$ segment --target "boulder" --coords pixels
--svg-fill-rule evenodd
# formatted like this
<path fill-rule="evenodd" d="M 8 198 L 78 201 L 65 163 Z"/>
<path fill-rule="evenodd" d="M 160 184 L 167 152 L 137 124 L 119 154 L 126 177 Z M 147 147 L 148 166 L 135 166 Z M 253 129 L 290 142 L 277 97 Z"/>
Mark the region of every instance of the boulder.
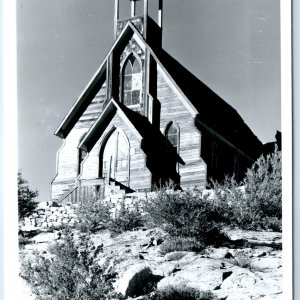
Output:
<path fill-rule="evenodd" d="M 40 233 L 31 239 L 36 243 L 48 243 L 53 241 L 58 238 L 56 233 L 48 232 L 42 232 Z"/>
<path fill-rule="evenodd" d="M 49 202 L 47 202 L 43 201 L 45 202 L 40 202 L 37 204 L 37 208 L 45 209 L 49 207 Z"/>
<path fill-rule="evenodd" d="M 264 297 L 270 297 L 269 299 L 280 299 L 275 297 L 275 295 L 279 295 L 282 291 L 281 282 L 282 278 L 280 274 L 276 274 L 254 273 L 246 268 L 242 268 L 235 266 L 231 268 L 232 274 L 225 278 L 219 289 L 213 292 L 219 297 L 223 298 L 227 297 L 226 300 L 256 299 L 268 299 Z"/>
<path fill-rule="evenodd" d="M 262 271 L 262 272 L 267 271 L 271 269 L 277 269 L 281 267 L 282 265 L 282 261 L 280 258 L 274 257 L 259 257 L 261 258 L 256 258 L 252 260 L 251 266 L 253 270 Z"/>
<path fill-rule="evenodd" d="M 145 264 L 139 264 L 137 265 L 132 265 L 116 282 L 115 286 L 116 290 L 122 294 L 126 297 L 136 297 L 147 294 L 152 291 L 155 287 L 157 283 L 162 277 L 157 275 L 154 275 L 149 267 Z"/>
<path fill-rule="evenodd" d="M 214 259 L 221 259 L 225 258 L 226 254 L 228 257 L 228 248 L 213 248 L 212 247 L 205 249 L 205 250 L 203 254 L 209 258 Z"/>
<path fill-rule="evenodd" d="M 182 270 L 177 271 L 170 276 L 163 279 L 159 282 L 157 288 L 159 289 L 163 289 L 167 286 L 185 285 L 201 290 L 213 290 L 217 288 L 221 285 L 222 281 L 223 272 L 224 270 L 220 268 L 221 264 L 220 261 L 216 261 L 211 259 L 205 258 L 198 258 L 195 260 L 191 259 L 190 263 L 187 262 L 183 265 L 182 263 L 178 264 L 178 268 Z"/>

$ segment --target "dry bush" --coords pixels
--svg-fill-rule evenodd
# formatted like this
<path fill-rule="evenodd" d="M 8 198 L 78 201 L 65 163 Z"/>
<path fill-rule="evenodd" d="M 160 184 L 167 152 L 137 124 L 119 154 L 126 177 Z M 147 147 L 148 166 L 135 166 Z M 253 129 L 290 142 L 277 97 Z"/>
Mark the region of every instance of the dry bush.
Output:
<path fill-rule="evenodd" d="M 89 238 L 85 237 L 79 241 L 75 240 L 71 231 L 65 229 L 63 239 L 56 242 L 49 248 L 49 252 L 46 254 L 35 252 L 33 256 L 22 258 L 21 275 L 27 282 L 38 300 L 92 300 L 123 299 L 120 295 L 114 292 L 112 285 L 114 274 L 110 274 L 106 275 L 96 262 L 97 251 L 91 251 L 93 244 Z"/>
<path fill-rule="evenodd" d="M 74 225 L 83 232 L 94 232 L 99 229 L 108 227 L 111 220 L 111 216 L 110 207 L 109 203 L 105 202 L 103 192 L 99 191 L 94 197 L 89 197 L 80 201 L 75 209 L 75 213 L 78 217 L 79 223 Z"/>
<path fill-rule="evenodd" d="M 213 201 L 201 197 L 201 193 L 195 190 L 181 191 L 174 192 L 170 187 L 164 187 L 156 191 L 155 195 L 147 199 L 144 205 L 144 209 L 152 220 L 152 223 L 163 228 L 172 237 L 179 238 L 188 238 L 196 240 L 204 244 L 221 243 L 226 239 L 225 235 L 220 232 L 218 225 L 223 217 L 219 212 Z"/>
<path fill-rule="evenodd" d="M 158 290 L 150 297 L 147 299 L 156 300 L 216 300 L 217 298 L 212 292 L 208 291 L 200 291 L 194 288 L 186 286 L 187 285 L 180 285 L 178 286 L 168 286 L 161 290 Z"/>
<path fill-rule="evenodd" d="M 125 231 L 129 231 L 135 229 L 143 227 L 144 223 L 140 209 L 136 206 L 132 208 L 128 208 L 123 201 L 121 204 L 121 208 L 120 209 L 117 213 L 115 217 L 111 220 L 109 225 L 109 229 L 115 233 L 119 234 Z"/>
<path fill-rule="evenodd" d="M 193 238 L 184 238 L 178 237 L 176 238 L 171 238 L 163 242 L 160 246 L 160 250 L 159 250 L 162 255 L 164 255 L 171 252 L 180 251 L 185 251 L 200 252 L 205 249 L 205 245 L 201 242 Z"/>
<path fill-rule="evenodd" d="M 281 152 L 275 149 L 274 153 L 259 158 L 247 172 L 242 183 L 237 183 L 234 177 L 226 177 L 224 181 L 220 183 L 213 181 L 211 186 L 214 191 L 215 195 L 214 201 L 219 211 L 223 216 L 223 221 L 228 224 L 237 226 L 243 229 L 248 229 L 259 230 L 263 229 L 281 231 L 282 207 L 282 189 L 281 166 Z"/>

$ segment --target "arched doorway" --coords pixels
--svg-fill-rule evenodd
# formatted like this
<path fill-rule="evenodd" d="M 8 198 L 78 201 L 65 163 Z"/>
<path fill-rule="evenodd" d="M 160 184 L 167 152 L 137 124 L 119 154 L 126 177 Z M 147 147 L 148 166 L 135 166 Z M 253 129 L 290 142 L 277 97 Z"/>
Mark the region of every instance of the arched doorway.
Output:
<path fill-rule="evenodd" d="M 108 137 L 101 148 L 100 154 L 100 158 L 99 162 L 100 164 L 99 168 L 100 172 L 99 176 L 110 180 L 111 179 L 115 180 L 127 186 L 129 185 L 129 143 L 127 138 L 124 132 L 119 129 L 115 129 Z"/>

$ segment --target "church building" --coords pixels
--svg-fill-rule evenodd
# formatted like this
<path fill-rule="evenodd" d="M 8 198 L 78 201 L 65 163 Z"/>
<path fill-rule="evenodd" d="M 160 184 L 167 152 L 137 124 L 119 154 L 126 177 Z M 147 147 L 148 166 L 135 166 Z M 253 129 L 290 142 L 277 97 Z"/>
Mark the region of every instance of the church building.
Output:
<path fill-rule="evenodd" d="M 263 145 L 244 122 L 235 109 L 228 104 L 166 52 L 162 47 L 163 19 L 163 0 L 158 0 L 157 22 L 148 15 L 148 0 L 126 0 L 131 8 L 131 15 L 124 19 L 119 19 L 120 1 L 115 0 L 114 27 L 115 40 L 107 55 L 90 81 L 59 126 L 55 134 L 62 139 L 63 144 L 57 154 L 57 173 L 51 184 L 51 199 L 58 202 L 71 201 L 78 201 L 78 197 L 84 197 L 103 186 L 111 193 L 128 192 L 150 190 L 155 186 L 171 180 L 182 189 L 193 186 L 204 189 L 207 185 L 209 179 L 222 180 L 226 174 L 230 175 L 234 173 L 237 179 L 242 179 L 245 172 L 263 151 Z M 143 1 L 143 11 L 142 16 L 136 13 L 136 1 Z"/>

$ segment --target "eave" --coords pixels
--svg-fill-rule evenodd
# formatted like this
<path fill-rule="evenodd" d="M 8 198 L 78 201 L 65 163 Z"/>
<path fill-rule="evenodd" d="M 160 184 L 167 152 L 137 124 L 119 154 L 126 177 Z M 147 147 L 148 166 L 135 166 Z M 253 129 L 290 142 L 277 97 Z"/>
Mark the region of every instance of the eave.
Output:
<path fill-rule="evenodd" d="M 118 48 L 125 47 L 126 42 L 134 35 L 139 43 L 144 45 L 157 63 L 165 78 L 173 87 L 175 92 L 179 95 L 181 100 L 182 100 L 184 105 L 194 118 L 198 112 L 197 110 L 189 100 L 169 73 L 163 64 L 157 56 L 154 51 L 139 32 L 134 26 L 134 25 L 128 22 L 114 43 L 98 69 L 79 97 L 55 132 L 55 136 L 56 135 L 62 138 L 66 138 L 69 133 L 81 116 L 82 114 L 94 98 L 102 86 L 106 79 L 106 74 L 107 62 L 111 54 Z"/>
<path fill-rule="evenodd" d="M 132 29 L 134 26 L 128 22 L 114 43 L 109 51 L 98 69 L 77 100 L 72 107 L 54 134 L 62 138 L 66 138 L 69 133 L 81 116 L 82 114 L 94 98 L 98 92 L 101 88 L 106 79 L 106 74 L 107 62 L 110 55 L 111 55 L 118 45 L 122 46 L 123 42 L 130 39 L 134 33 Z"/>
<path fill-rule="evenodd" d="M 142 140 L 142 136 L 141 135 L 129 118 L 126 113 L 118 103 L 112 98 L 111 99 L 101 114 L 97 119 L 89 130 L 84 138 L 81 142 L 78 147 L 79 148 L 85 151 L 90 152 L 96 143 L 103 134 L 109 124 L 114 116 L 118 114 L 119 116 L 130 128 L 139 139 Z"/>

